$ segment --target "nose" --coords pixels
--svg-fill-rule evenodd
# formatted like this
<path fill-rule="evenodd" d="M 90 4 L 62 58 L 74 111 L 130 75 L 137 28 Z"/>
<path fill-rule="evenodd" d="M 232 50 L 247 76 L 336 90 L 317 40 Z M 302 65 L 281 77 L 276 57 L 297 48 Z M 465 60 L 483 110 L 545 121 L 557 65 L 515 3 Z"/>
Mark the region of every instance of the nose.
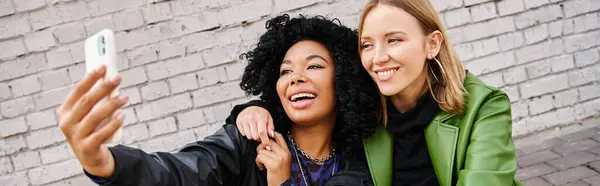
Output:
<path fill-rule="evenodd" d="M 386 48 L 384 47 L 376 47 L 375 51 L 375 55 L 373 57 L 373 63 L 378 65 L 389 61 L 390 59 L 390 57 L 388 53 Z"/>
<path fill-rule="evenodd" d="M 291 78 L 290 85 L 296 85 L 302 83 L 306 83 L 307 80 L 305 76 L 301 74 L 293 74 Z"/>

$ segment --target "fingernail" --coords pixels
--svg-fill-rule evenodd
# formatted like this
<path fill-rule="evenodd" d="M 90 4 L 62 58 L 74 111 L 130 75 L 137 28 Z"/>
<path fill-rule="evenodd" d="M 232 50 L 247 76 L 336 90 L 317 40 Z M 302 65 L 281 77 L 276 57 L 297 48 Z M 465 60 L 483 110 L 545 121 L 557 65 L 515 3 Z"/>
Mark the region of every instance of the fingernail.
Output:
<path fill-rule="evenodd" d="M 107 68 L 103 65 L 102 65 L 97 68 L 96 69 L 97 72 L 100 73 L 104 73 L 106 69 Z"/>
<path fill-rule="evenodd" d="M 122 95 L 118 97 L 118 99 L 124 102 L 127 102 L 128 100 L 128 96 Z"/>
<path fill-rule="evenodd" d="M 274 137 L 274 131 L 272 129 L 270 132 L 270 135 L 273 139 Z"/>
<path fill-rule="evenodd" d="M 124 113 L 121 111 L 117 111 L 116 116 L 115 118 L 120 121 L 123 121 L 124 117 Z"/>
<path fill-rule="evenodd" d="M 111 77 L 111 81 L 110 79 L 111 83 L 115 84 L 113 85 L 118 85 L 120 83 L 121 79 L 120 75 L 118 75 L 116 76 L 112 78 Z"/>

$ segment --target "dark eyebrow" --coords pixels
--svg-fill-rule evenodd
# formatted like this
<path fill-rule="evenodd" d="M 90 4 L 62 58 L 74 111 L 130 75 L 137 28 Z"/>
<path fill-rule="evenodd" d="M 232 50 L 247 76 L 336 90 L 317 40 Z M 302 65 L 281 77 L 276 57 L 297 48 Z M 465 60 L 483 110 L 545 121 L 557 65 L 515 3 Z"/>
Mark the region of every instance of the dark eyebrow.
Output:
<path fill-rule="evenodd" d="M 306 61 L 310 61 L 316 58 L 319 58 L 328 63 L 330 63 L 321 56 L 314 54 L 309 56 L 307 58 L 306 56 Z"/>

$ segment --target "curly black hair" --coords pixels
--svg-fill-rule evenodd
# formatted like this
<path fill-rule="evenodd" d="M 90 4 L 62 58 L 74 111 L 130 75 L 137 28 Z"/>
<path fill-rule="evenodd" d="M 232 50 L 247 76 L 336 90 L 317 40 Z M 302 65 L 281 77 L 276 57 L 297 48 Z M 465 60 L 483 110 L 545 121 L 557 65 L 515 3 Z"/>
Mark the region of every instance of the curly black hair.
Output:
<path fill-rule="evenodd" d="M 329 19 L 322 16 L 308 17 L 301 15 L 296 18 L 291 18 L 286 14 L 271 19 L 265 23 L 267 32 L 260 37 L 258 43 L 253 50 L 241 55 L 240 59 L 247 59 L 248 63 L 243 74 L 240 86 L 248 95 L 260 95 L 261 100 L 267 104 L 271 112 L 276 123 L 275 127 L 278 132 L 285 132 L 290 129 L 291 122 L 283 108 L 276 91 L 276 83 L 279 77 L 279 70 L 287 50 L 300 41 L 309 40 L 317 42 L 325 46 L 329 51 L 334 61 L 335 67 L 335 85 L 337 117 L 333 137 L 337 149 L 344 154 L 350 154 L 356 150 L 362 151 L 362 140 L 373 134 L 381 114 L 381 101 L 376 86 L 362 66 L 358 52 L 358 35 L 356 31 L 342 25 L 338 19 Z"/>

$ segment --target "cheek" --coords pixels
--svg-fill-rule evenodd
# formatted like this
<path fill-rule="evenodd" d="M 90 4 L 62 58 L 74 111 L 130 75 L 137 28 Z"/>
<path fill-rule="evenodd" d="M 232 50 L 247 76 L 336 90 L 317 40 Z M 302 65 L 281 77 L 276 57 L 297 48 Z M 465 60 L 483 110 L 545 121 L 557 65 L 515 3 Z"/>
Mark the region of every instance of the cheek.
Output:
<path fill-rule="evenodd" d="M 399 46 L 394 48 L 390 54 L 393 59 L 402 63 L 406 66 L 405 67 L 409 68 L 411 72 L 416 71 L 414 70 L 420 71 L 420 69 L 424 65 L 425 57 L 425 52 L 421 44 L 419 43 L 405 43 L 405 45 Z"/>
<path fill-rule="evenodd" d="M 282 102 L 282 104 L 284 100 L 287 99 L 285 95 L 285 92 L 288 84 L 287 83 L 283 78 L 281 78 L 277 81 L 276 86 L 276 90 L 278 95 Z"/>

